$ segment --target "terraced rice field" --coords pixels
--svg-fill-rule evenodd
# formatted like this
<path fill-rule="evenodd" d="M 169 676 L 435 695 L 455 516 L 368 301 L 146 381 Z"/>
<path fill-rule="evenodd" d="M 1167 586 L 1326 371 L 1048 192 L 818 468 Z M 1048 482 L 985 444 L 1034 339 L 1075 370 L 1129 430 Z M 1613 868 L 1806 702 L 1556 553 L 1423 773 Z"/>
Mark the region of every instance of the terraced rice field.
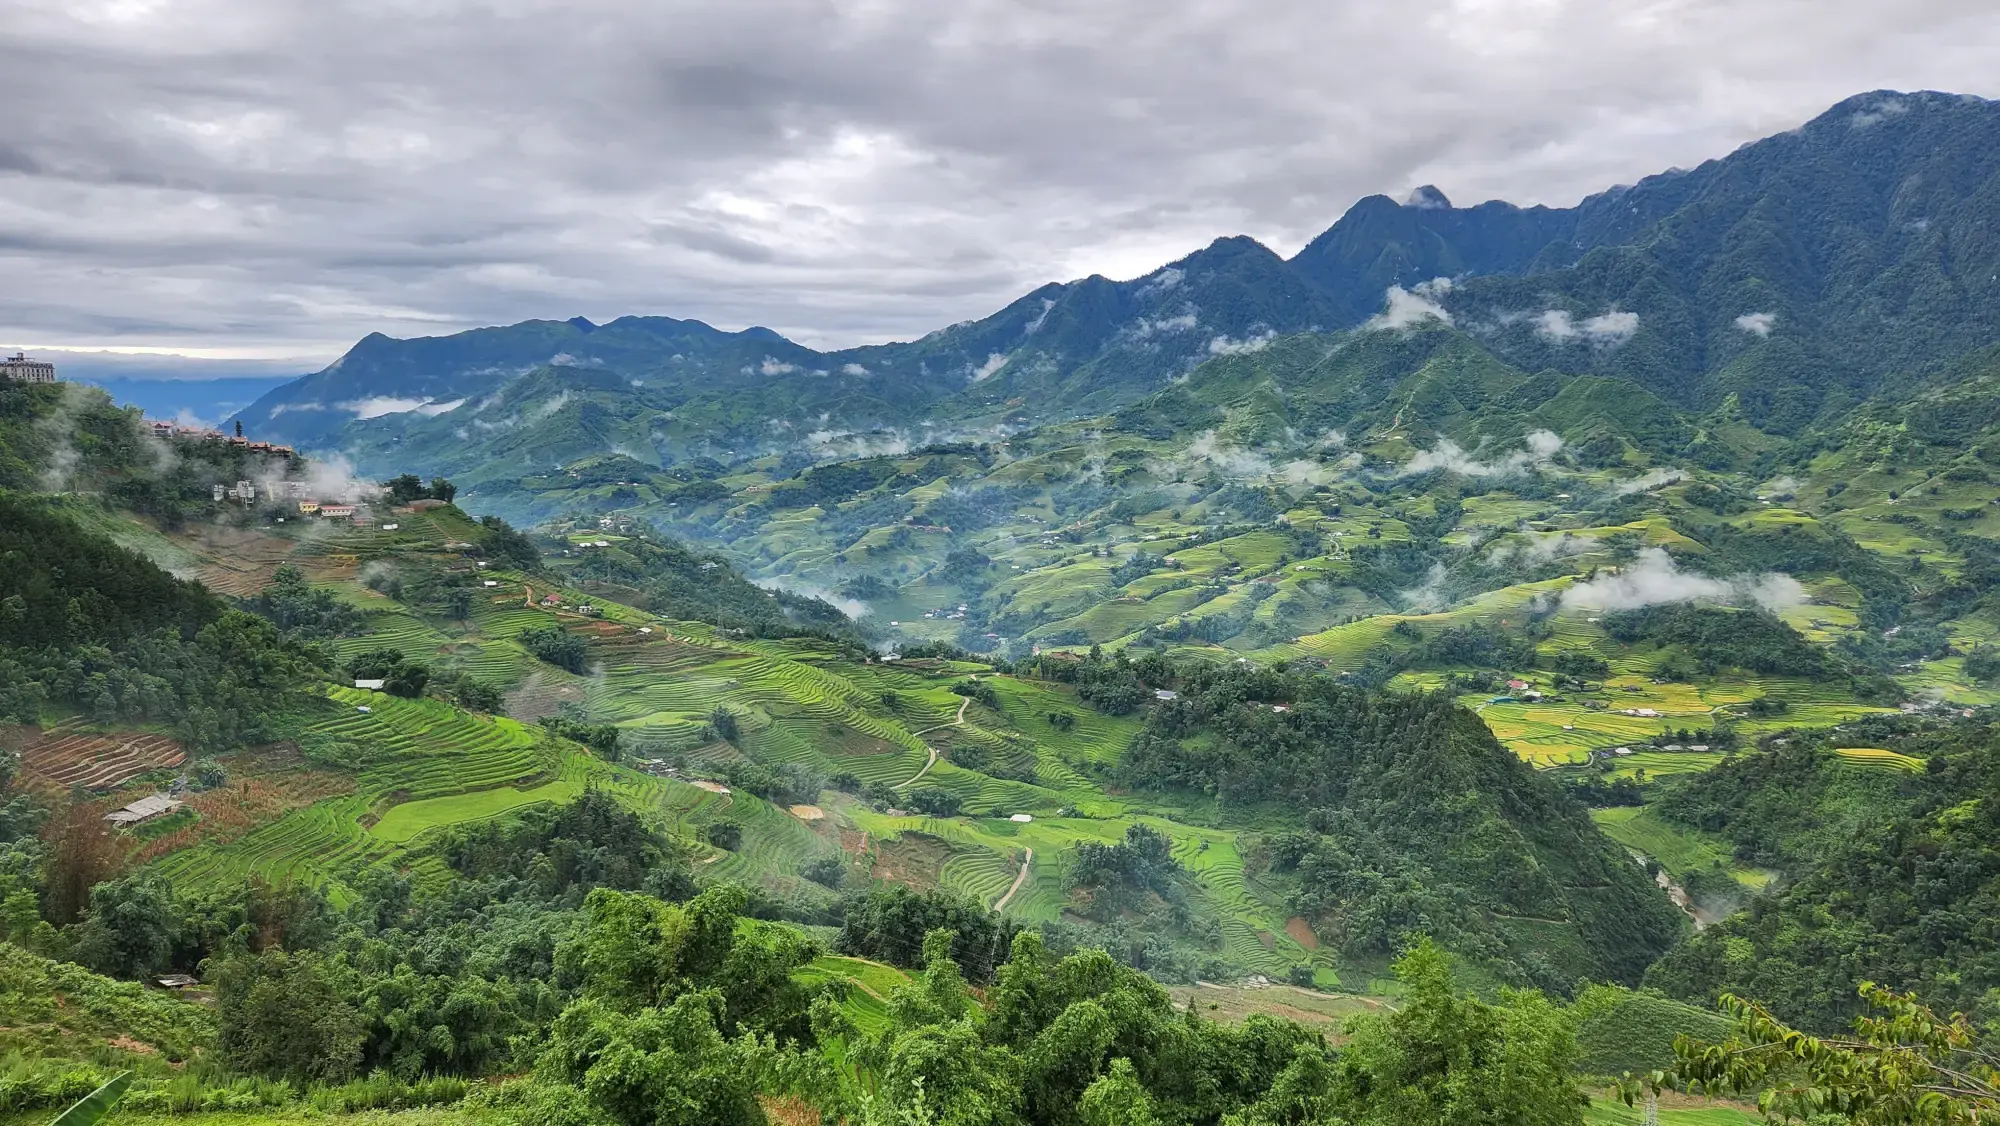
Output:
<path fill-rule="evenodd" d="M 403 700 L 375 693 L 333 687 L 328 694 L 331 705 L 312 730 L 361 747 L 366 759 L 354 794 L 291 813 L 226 845 L 200 845 L 161 860 L 163 871 L 192 887 L 211 886 L 255 873 L 273 881 L 296 877 L 318 885 L 358 865 L 379 861 L 425 826 L 420 817 L 404 814 L 390 825 L 396 841 L 375 835 L 364 828 L 406 803 L 455 795 L 481 795 L 550 773 L 556 762 L 546 741 L 524 725 L 505 719 L 480 719 L 435 700 Z M 453 806 L 445 803 L 422 810 L 434 819 L 451 820 Z M 472 805 L 494 800 L 482 795 Z"/>
<path fill-rule="evenodd" d="M 91 790 L 107 790 L 150 770 L 178 767 L 185 761 L 185 754 L 177 743 L 163 735 L 144 733 L 117 735 L 51 733 L 20 751 L 20 762 L 24 772 L 65 788 L 78 787 Z"/>
<path fill-rule="evenodd" d="M 1591 810 L 1591 817 L 1614 842 L 1651 857 L 1676 877 L 1696 869 L 1723 868 L 1744 887 L 1759 888 L 1767 885 L 1771 877 L 1770 872 L 1738 865 L 1725 842 L 1669 822 L 1642 806 Z"/>
<path fill-rule="evenodd" d="M 1926 768 L 1923 760 L 1884 749 L 1874 748 L 1844 747 L 1836 749 L 1836 753 L 1844 760 L 1867 768 L 1888 770 L 1908 774 L 1922 773 Z"/>

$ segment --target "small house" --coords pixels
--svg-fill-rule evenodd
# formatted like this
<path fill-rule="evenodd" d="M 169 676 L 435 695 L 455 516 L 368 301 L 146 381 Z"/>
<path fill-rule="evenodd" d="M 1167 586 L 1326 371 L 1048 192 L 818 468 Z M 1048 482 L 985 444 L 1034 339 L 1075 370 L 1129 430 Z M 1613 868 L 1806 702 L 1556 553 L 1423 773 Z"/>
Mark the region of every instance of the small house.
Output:
<path fill-rule="evenodd" d="M 379 678 L 358 678 L 353 681 L 353 688 L 361 690 L 382 691 L 386 680 Z"/>
<path fill-rule="evenodd" d="M 1178 694 L 1176 691 L 1167 689 L 1157 689 L 1154 694 L 1156 699 L 1162 701 L 1172 701 L 1178 699 Z"/>
<path fill-rule="evenodd" d="M 321 507 L 317 501 L 301 500 L 298 504 L 298 510 L 301 515 L 310 516 L 320 513 Z"/>
<path fill-rule="evenodd" d="M 355 514 L 356 506 L 349 504 L 320 505 L 319 513 L 322 517 L 331 518 L 342 518 L 351 519 Z"/>
<path fill-rule="evenodd" d="M 182 802 L 163 793 L 155 793 L 147 797 L 139 799 L 119 809 L 105 815 L 104 821 L 118 827 L 125 827 L 138 824 L 173 812 L 182 806 Z"/>
<path fill-rule="evenodd" d="M 200 985 L 199 980 L 191 975 L 175 973 L 160 976 L 153 979 L 160 987 L 170 989 L 182 989 Z"/>
<path fill-rule="evenodd" d="M 1010 816 L 1009 821 L 1016 823 L 1031 823 L 1033 820 L 1033 815 L 1025 813 L 1017 813 Z"/>

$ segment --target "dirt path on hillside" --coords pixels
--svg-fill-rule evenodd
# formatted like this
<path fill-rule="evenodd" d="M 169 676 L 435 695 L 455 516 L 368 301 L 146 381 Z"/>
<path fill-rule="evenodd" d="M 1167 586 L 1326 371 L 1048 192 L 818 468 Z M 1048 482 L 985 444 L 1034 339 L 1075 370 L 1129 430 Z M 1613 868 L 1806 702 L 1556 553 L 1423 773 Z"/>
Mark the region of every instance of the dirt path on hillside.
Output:
<path fill-rule="evenodd" d="M 970 697 L 964 697 L 954 720 L 944 724 L 937 725 L 912 734 L 919 736 L 948 727 L 963 725 L 967 708 L 971 702 Z M 928 761 L 911 779 L 899 784 L 899 788 L 912 785 L 922 778 L 938 761 L 940 751 L 933 747 L 928 747 Z"/>
<path fill-rule="evenodd" d="M 1025 855 L 1018 873 L 1009 889 L 993 906 L 992 910 L 997 913 L 1002 911 L 1024 884 L 1030 874 L 1033 857 L 1033 848 L 1024 848 Z"/>

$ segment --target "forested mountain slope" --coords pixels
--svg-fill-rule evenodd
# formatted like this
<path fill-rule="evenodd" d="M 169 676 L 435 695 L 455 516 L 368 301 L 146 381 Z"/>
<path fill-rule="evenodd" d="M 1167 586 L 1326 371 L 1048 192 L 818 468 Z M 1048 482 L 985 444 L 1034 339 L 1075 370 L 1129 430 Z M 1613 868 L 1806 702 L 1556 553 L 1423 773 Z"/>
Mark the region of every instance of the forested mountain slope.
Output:
<path fill-rule="evenodd" d="M 1573 208 L 1516 208 L 1495 201 L 1460 210 L 1428 188 L 1401 204 L 1370 196 L 1288 262 L 1247 238 L 1228 238 L 1134 281 L 1093 278 L 1042 287 L 990 317 L 945 328 L 918 341 L 819 353 L 757 328 L 731 333 L 671 318 L 545 321 L 406 342 L 371 335 L 330 368 L 271 393 L 241 416 L 260 435 L 355 452 L 369 468 L 445 468 L 456 447 L 517 429 L 558 433 L 515 440 L 565 459 L 615 449 L 654 464 L 737 451 L 812 447 L 813 435 L 889 428 L 921 435 L 1037 424 L 1107 412 L 1171 385 L 1206 358 L 1254 351 L 1289 333 L 1407 324 L 1434 310 L 1521 368 L 1621 377 L 1686 410 L 1709 411 L 1732 397 L 1750 425 L 1785 436 L 1882 391 L 1900 391 L 1993 341 L 1995 248 L 1982 218 L 1992 208 L 2000 111 L 1977 97 L 1883 91 L 1851 97 L 1805 125 L 1686 171 L 1674 170 L 1589 197 Z M 565 392 L 597 399 L 602 419 L 565 412 Z M 414 429 L 430 440 L 401 446 Z"/>

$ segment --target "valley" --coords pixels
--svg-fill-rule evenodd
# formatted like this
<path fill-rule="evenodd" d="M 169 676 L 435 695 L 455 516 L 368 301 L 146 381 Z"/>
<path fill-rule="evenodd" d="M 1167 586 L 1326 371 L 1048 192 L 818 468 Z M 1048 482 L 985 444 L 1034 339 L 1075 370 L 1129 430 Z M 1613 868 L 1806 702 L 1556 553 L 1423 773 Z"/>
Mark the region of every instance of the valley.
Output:
<path fill-rule="evenodd" d="M 374 333 L 325 370 L 270 390 L 221 432 L 172 427 L 75 383 L 0 384 L 0 1081 L 0 1115 L 40 1114 L 129 1069 L 133 1116 L 256 1120 L 363 1113 L 520 1126 L 663 1126 L 670 1122 L 1282 1123 L 1626 1120 L 1704 1126 L 1749 1122 L 1756 1093 L 1848 1123 L 1762 1072 L 1716 1074 L 1703 1042 L 1782 1047 L 1781 1075 L 1860 1084 L 1839 1053 L 1892 1051 L 1957 1062 L 1988 1040 L 2000 987 L 1994 782 L 2000 773 L 2000 351 L 1978 217 L 2000 179 L 2000 111 L 1977 98 L 1868 94 L 1732 155 L 1553 209 L 1366 198 L 1290 260 L 1234 237 L 1136 279 L 1062 282 L 916 341 L 833 351 L 667 317 L 538 321 L 405 341 Z M 1893 1011 L 1895 1043 L 1798 1047 Z M 1509 1108 L 1451 1102 L 1463 1082 Z"/>

